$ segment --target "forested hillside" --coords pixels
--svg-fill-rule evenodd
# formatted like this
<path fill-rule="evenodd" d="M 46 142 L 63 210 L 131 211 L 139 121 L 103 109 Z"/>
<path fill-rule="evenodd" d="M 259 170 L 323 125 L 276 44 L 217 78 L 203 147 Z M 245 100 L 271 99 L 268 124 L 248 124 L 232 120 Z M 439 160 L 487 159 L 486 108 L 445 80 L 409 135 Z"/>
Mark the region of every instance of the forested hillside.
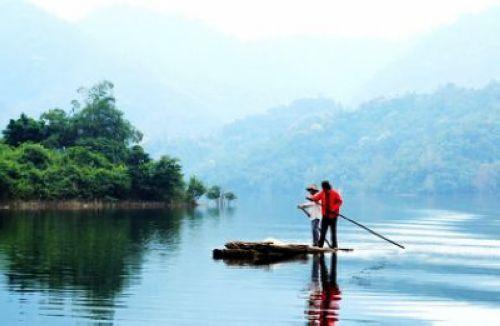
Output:
<path fill-rule="evenodd" d="M 204 186 L 193 176 L 186 190 L 181 165 L 177 159 L 167 156 L 162 156 L 157 160 L 152 159 L 139 144 L 143 135 L 130 123 L 116 107 L 112 83 L 103 82 L 87 90 L 82 88 L 83 101 L 73 101 L 71 110 L 53 109 L 46 111 L 38 118 L 33 118 L 23 114 L 11 120 L 3 131 L 3 139 L 0 139 L 0 200 L 52 200 L 67 199 L 90 200 L 120 200 L 163 201 L 173 203 L 185 202 L 192 203 L 204 193 Z"/>
<path fill-rule="evenodd" d="M 295 102 L 289 106 L 274 109 L 265 114 L 244 119 L 229 125 L 218 134 L 206 139 L 184 143 L 178 142 L 170 147 L 172 151 L 181 157 L 190 171 L 202 173 L 238 190 L 265 191 L 296 191 L 306 184 L 328 178 L 345 191 L 403 193 L 500 192 L 500 84 L 492 83 L 483 89 L 475 90 L 448 85 L 431 94 L 421 95 L 412 94 L 392 99 L 379 99 L 364 104 L 354 111 L 342 109 L 339 105 L 324 99 L 307 99 Z"/>

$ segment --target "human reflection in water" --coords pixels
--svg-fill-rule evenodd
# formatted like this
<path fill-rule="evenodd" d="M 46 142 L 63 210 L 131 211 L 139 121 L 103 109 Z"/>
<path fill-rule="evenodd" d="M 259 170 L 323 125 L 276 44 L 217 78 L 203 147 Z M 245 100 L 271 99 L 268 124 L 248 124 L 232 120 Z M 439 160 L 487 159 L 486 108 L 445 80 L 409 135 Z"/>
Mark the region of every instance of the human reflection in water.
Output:
<path fill-rule="evenodd" d="M 341 292 L 337 283 L 337 254 L 332 252 L 330 273 L 329 273 L 325 263 L 325 259 L 324 255 L 315 255 L 313 259 L 311 278 L 311 288 L 308 303 L 308 309 L 306 312 L 306 317 L 308 320 L 308 325 L 337 325 L 339 318 L 339 302 L 341 299 Z"/>

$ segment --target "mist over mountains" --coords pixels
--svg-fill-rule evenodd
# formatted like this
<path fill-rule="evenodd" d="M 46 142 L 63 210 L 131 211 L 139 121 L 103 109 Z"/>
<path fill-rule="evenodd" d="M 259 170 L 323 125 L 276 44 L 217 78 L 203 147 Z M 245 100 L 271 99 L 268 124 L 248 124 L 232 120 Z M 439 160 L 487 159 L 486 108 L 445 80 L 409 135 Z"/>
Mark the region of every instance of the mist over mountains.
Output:
<path fill-rule="evenodd" d="M 210 121 L 200 120 L 204 107 L 190 98 L 167 86 L 151 72 L 143 68 L 140 62 L 115 53 L 126 49 L 112 49 L 111 45 L 99 44 L 97 40 L 87 36 L 80 26 L 64 22 L 33 6 L 19 1 L 0 2 L 0 39 L 3 51 L 0 67 L 0 86 L 2 97 L 0 101 L 0 121 L 4 126 L 7 119 L 24 112 L 35 115 L 49 108 L 56 107 L 68 108 L 71 100 L 78 96 L 75 91 L 82 86 L 89 87 L 104 79 L 112 80 L 116 85 L 116 95 L 122 108 L 141 129 L 146 130 L 148 136 L 159 135 L 153 131 L 163 132 L 163 136 L 180 132 L 179 124 L 211 127 Z"/>
<path fill-rule="evenodd" d="M 429 92 L 448 83 L 452 83 L 466 87 L 480 87 L 491 80 L 500 80 L 500 41 L 497 34 L 500 29 L 500 8 L 496 7 L 482 13 L 463 16 L 460 20 L 450 26 L 444 27 L 415 40 L 414 45 L 392 63 L 382 68 L 375 75 L 361 90 L 358 94 L 364 99 L 369 99 L 381 96 L 387 97 L 410 92 Z"/>
<path fill-rule="evenodd" d="M 356 110 L 346 110 L 336 103 L 325 99 L 304 99 L 259 115 L 237 121 L 225 127 L 218 133 L 200 142 L 185 141 L 172 144 L 169 151 L 181 157 L 189 172 L 203 176 L 212 182 L 221 182 L 225 187 L 246 193 L 251 192 L 267 193 L 296 191 L 313 182 L 317 183 L 324 179 L 333 180 L 336 186 L 347 192 L 412 194 L 419 193 L 498 193 L 500 189 L 500 83 L 492 83 L 481 89 L 467 89 L 449 85 L 429 94 L 417 95 L 412 94 L 388 100 L 376 100 L 366 103 Z"/>
<path fill-rule="evenodd" d="M 230 121 L 302 98 L 322 96 L 332 98 L 347 105 L 356 104 L 374 97 L 409 91 L 427 91 L 448 82 L 466 86 L 481 86 L 493 79 L 500 79 L 500 70 L 498 60 L 499 43 L 494 32 L 500 29 L 500 10 L 496 9 L 465 17 L 453 24 L 416 39 L 394 42 L 379 39 L 320 37 L 286 37 L 245 42 L 212 29 L 203 23 L 164 13 L 157 13 L 136 7 L 116 6 L 99 11 L 79 23 L 67 23 L 25 1 L 0 1 L 0 39 L 3 49 L 0 64 L 0 122 L 3 126 L 9 117 L 22 111 L 32 114 L 57 106 L 68 106 L 78 87 L 91 85 L 103 79 L 114 81 L 119 106 L 145 134 L 147 141 L 153 145 L 156 139 L 181 135 L 186 136 L 202 135 Z"/>
<path fill-rule="evenodd" d="M 372 38 L 289 37 L 244 41 L 212 29 L 203 23 L 178 16 L 125 6 L 115 6 L 97 12 L 78 23 L 68 23 L 24 1 L 0 1 L 0 122 L 2 126 L 22 112 L 35 115 L 54 107 L 68 109 L 80 86 L 88 87 L 104 79 L 114 82 L 117 105 L 145 135 L 144 146 L 156 154 L 168 152 L 181 158 L 187 171 L 207 175 L 210 181 L 220 180 L 236 189 L 248 189 L 262 186 L 270 190 L 299 186 L 313 179 L 335 176 L 345 189 L 375 191 L 382 189 L 398 193 L 410 189 L 421 192 L 452 191 L 492 191 L 498 188 L 498 85 L 489 82 L 500 79 L 500 7 L 462 17 L 453 23 L 412 39 L 398 42 Z M 465 148 L 478 155 L 464 157 Z M 476 144 L 482 144 L 486 150 L 477 153 Z M 399 157 L 395 162 L 388 158 L 394 155 Z"/>

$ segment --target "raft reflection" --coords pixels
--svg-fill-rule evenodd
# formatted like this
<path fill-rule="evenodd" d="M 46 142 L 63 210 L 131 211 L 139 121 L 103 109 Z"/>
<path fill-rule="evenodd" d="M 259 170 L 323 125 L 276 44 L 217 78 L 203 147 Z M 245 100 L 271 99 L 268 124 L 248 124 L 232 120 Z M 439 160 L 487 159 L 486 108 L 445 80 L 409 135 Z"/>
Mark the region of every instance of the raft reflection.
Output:
<path fill-rule="evenodd" d="M 308 321 L 308 325 L 337 325 L 339 318 L 339 302 L 341 299 L 341 292 L 337 283 L 337 253 L 331 253 L 331 260 L 330 273 L 328 270 L 325 263 L 325 259 L 324 255 L 314 255 L 311 274 L 311 287 L 308 302 L 308 309 L 306 312 L 306 317 Z"/>

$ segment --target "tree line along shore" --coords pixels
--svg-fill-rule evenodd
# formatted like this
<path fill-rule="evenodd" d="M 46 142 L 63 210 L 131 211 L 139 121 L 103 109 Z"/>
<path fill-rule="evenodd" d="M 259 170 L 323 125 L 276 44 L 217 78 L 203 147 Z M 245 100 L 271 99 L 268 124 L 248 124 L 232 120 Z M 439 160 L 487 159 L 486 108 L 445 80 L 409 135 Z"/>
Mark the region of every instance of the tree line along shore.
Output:
<path fill-rule="evenodd" d="M 207 193 L 207 198 L 220 202 L 221 199 L 233 200 L 236 196 L 232 192 L 222 193 L 219 186 L 206 187 L 201 180 L 192 175 L 186 182 L 179 160 L 166 155 L 154 160 L 140 144 L 143 136 L 124 116 L 116 106 L 112 83 L 104 81 L 88 89 L 79 89 L 83 99 L 79 101 L 73 101 L 70 112 L 57 108 L 46 111 L 37 120 L 22 113 L 19 118 L 11 120 L 3 131 L 0 141 L 0 200 L 2 208 L 77 208 L 96 207 L 150 208 L 195 205 L 201 196 Z"/>

